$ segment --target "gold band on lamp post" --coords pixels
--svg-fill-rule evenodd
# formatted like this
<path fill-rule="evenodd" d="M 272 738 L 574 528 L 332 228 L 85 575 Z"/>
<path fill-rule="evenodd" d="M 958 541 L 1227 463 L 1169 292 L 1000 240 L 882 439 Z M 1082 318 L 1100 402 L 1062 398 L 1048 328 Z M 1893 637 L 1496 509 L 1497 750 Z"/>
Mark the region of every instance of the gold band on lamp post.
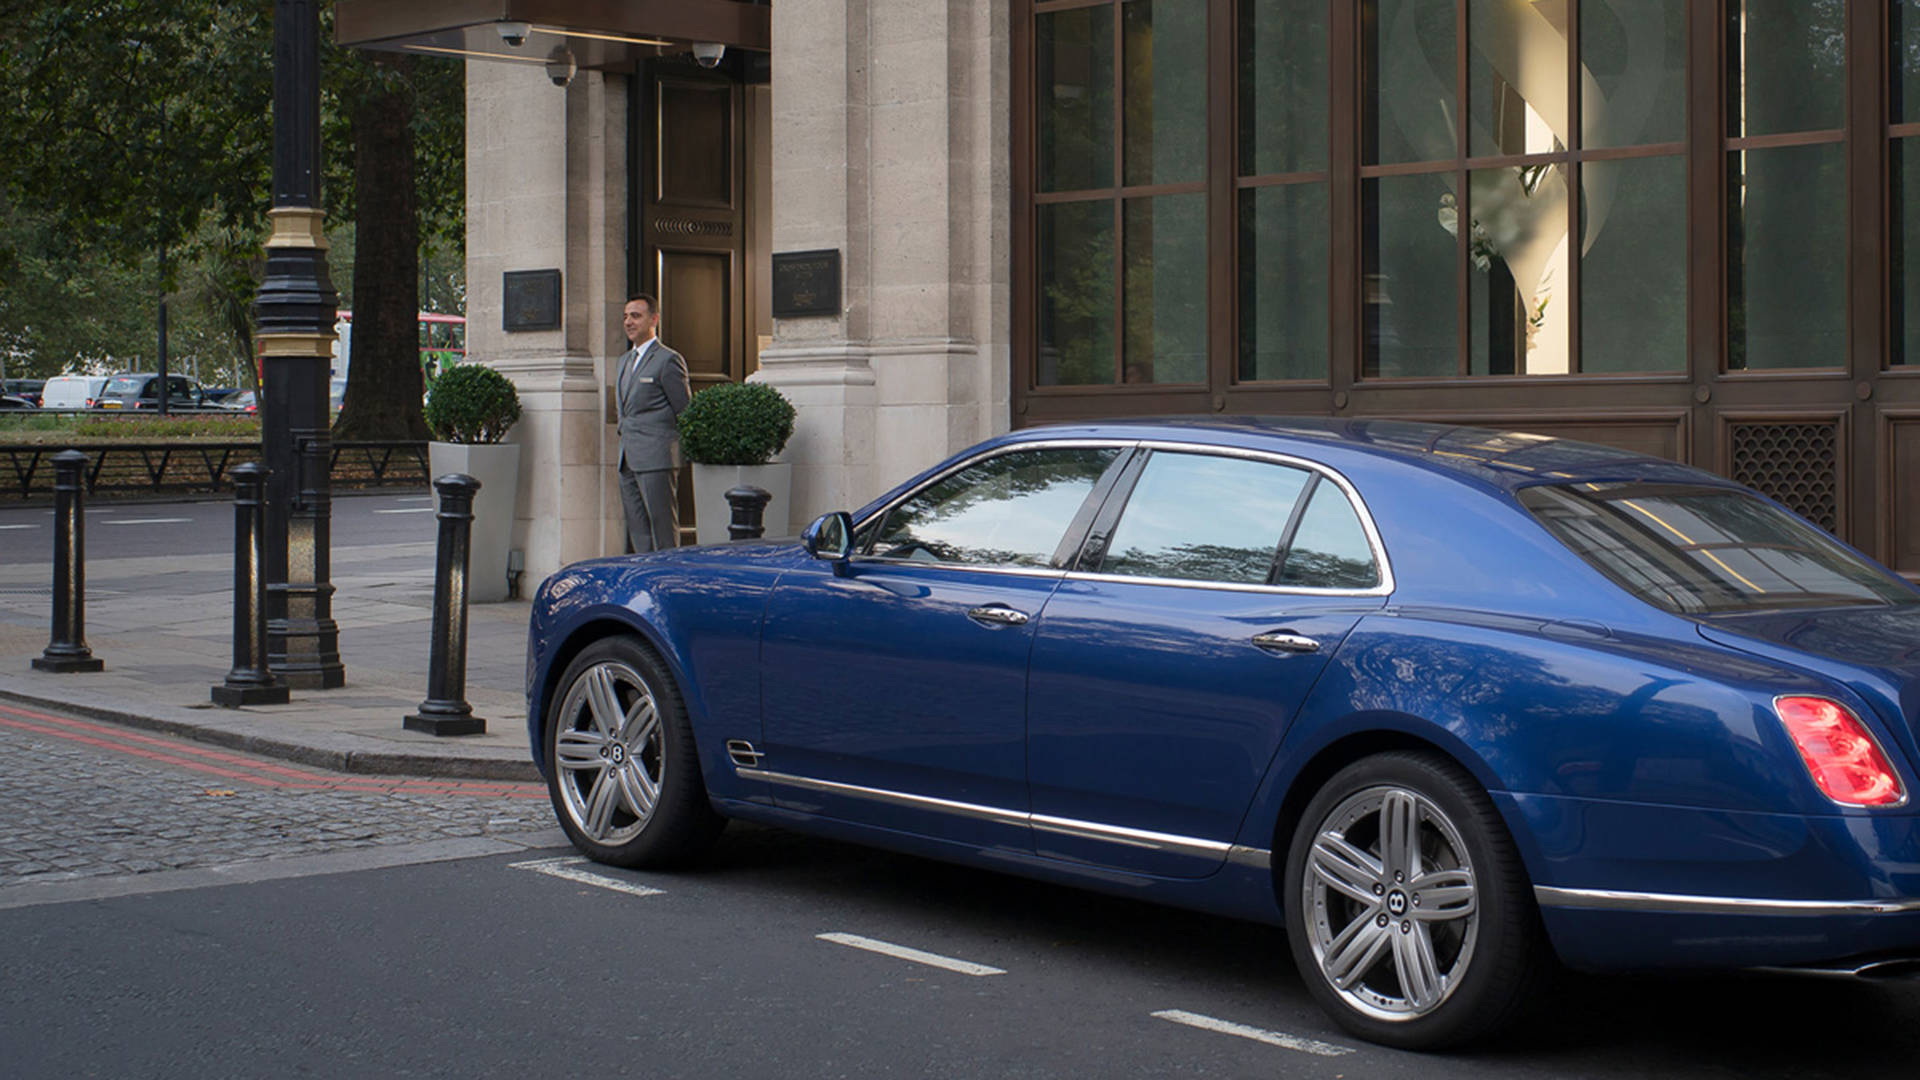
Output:
<path fill-rule="evenodd" d="M 272 227 L 270 236 L 266 243 L 267 248 L 298 248 L 328 250 L 330 246 L 324 235 L 324 212 L 316 208 L 289 206 L 270 209 L 268 214 Z"/>
<path fill-rule="evenodd" d="M 315 335 L 311 334 L 257 334 L 262 357 L 331 357 L 333 344 L 337 340 L 338 334 Z"/>

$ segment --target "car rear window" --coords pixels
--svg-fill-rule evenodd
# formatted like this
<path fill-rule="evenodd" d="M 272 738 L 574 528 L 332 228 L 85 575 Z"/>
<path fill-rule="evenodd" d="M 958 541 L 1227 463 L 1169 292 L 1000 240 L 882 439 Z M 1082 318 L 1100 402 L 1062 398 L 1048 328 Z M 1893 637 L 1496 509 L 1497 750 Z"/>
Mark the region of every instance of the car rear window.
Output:
<path fill-rule="evenodd" d="M 109 380 L 102 393 L 125 393 L 134 392 L 141 389 L 144 380 L 136 377 L 116 377 Z"/>
<path fill-rule="evenodd" d="M 1920 603 L 1920 594 L 1839 544 L 1818 528 L 1751 493 L 1720 487 L 1620 482 L 1533 486 L 1517 493 L 1522 504 L 1569 548 L 1636 596 L 1676 614 L 1699 614 L 1814 606 L 1909 605 Z"/>

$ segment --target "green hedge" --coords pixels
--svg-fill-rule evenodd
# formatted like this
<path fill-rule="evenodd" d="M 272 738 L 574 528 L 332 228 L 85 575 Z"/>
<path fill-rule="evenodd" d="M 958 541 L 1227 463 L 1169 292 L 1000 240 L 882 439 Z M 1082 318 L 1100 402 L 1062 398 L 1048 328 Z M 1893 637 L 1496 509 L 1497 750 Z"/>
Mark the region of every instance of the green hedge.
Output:
<path fill-rule="evenodd" d="M 796 409 L 773 387 L 758 383 L 718 384 L 696 393 L 678 418 L 683 455 L 690 461 L 701 464 L 751 466 L 765 464 L 785 447 L 793 432 Z"/>
<path fill-rule="evenodd" d="M 204 439 L 216 441 L 256 440 L 260 437 L 260 424 L 256 415 L 180 415 L 161 419 L 156 416 L 83 416 L 68 414 L 38 415 L 31 411 L 0 413 L 0 441 L 34 444 L 88 443 L 118 441 L 153 441 L 171 439 Z"/>

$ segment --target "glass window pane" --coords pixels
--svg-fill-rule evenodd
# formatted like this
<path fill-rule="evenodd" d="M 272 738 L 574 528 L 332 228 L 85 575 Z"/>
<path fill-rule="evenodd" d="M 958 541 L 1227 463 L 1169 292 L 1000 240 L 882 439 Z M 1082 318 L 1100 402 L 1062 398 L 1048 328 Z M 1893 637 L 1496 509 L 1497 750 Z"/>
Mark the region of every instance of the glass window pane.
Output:
<path fill-rule="evenodd" d="M 1110 574 L 1256 584 L 1266 584 L 1273 569 L 1279 541 L 1309 474 L 1301 470 L 1254 460 L 1163 452 L 1154 454 L 1137 483 L 1109 543 L 1100 570 Z"/>
<path fill-rule="evenodd" d="M 1913 122 L 1920 117 L 1920 0 L 1895 0 L 1890 9 L 1890 27 L 1889 42 L 1892 77 L 1890 118 L 1893 123 Z"/>
<path fill-rule="evenodd" d="M 1121 452 L 1116 448 L 1074 448 L 1019 451 L 1000 455 L 956 473 L 919 492 L 891 511 L 870 544 L 874 556 L 926 562 L 1047 566 L 1066 531 L 1103 472 Z"/>
<path fill-rule="evenodd" d="M 1563 5 L 1539 5 L 1502 0 L 1469 0 L 1470 145 L 1473 156 L 1547 153 L 1563 149 L 1567 134 L 1567 37 Z"/>
<path fill-rule="evenodd" d="M 1207 283 L 1206 197 L 1200 193 L 1127 200 L 1125 204 L 1125 359 L 1123 380 L 1128 383 L 1205 383 L 1208 339 Z"/>
<path fill-rule="evenodd" d="M 1132 185 L 1160 184 L 1202 180 L 1206 159 L 1207 5 L 1184 0 L 1128 0 L 1123 4 L 1123 33 L 1125 42 L 1124 183 Z"/>
<path fill-rule="evenodd" d="M 1239 167 L 1243 176 L 1323 170 L 1327 167 L 1328 123 L 1327 0 L 1242 0 L 1239 13 Z"/>
<path fill-rule="evenodd" d="M 1678 371 L 1686 367 L 1686 161 L 1677 156 L 1590 163 L 1583 167 L 1584 225 L 1581 286 L 1581 369 L 1586 372 Z"/>
<path fill-rule="evenodd" d="M 1686 0 L 1584 0 L 1581 5 L 1582 133 L 1586 148 L 1683 141 L 1685 135 Z"/>
<path fill-rule="evenodd" d="M 1365 52 L 1364 119 L 1362 138 L 1363 162 L 1373 164 L 1446 159 L 1456 156 L 1457 95 L 1455 87 L 1457 29 L 1455 0 L 1366 0 L 1362 8 L 1362 33 Z"/>
<path fill-rule="evenodd" d="M 1359 517 L 1344 493 L 1336 484 L 1323 480 L 1318 485 L 1302 517 L 1275 580 L 1277 584 L 1319 588 L 1366 589 L 1380 583 L 1371 547 Z"/>
<path fill-rule="evenodd" d="M 1727 53 L 1729 133 L 1736 137 L 1839 128 L 1843 124 L 1846 0 L 1729 0 L 1726 6 L 1728 25 Z"/>
<path fill-rule="evenodd" d="M 1036 18 L 1037 81 L 1039 124 L 1039 191 L 1062 191 L 1112 187 L 1113 183 L 1113 9 L 1105 6 L 1042 14 Z"/>
<path fill-rule="evenodd" d="M 1904 138 L 1892 141 L 1890 160 L 1892 176 L 1890 207 L 1891 327 L 1892 363 L 1900 365 L 1920 364 L 1920 139 Z"/>
<path fill-rule="evenodd" d="M 1309 183 L 1255 188 L 1241 192 L 1238 262 L 1240 309 L 1238 377 L 1241 381 L 1303 379 L 1326 380 L 1329 376 L 1327 263 L 1328 259 L 1327 184 Z"/>
<path fill-rule="evenodd" d="M 1845 364 L 1846 222 L 1845 160 L 1841 143 L 1733 152 L 1729 155 L 1728 282 L 1728 365 L 1735 370 L 1841 366 Z"/>
<path fill-rule="evenodd" d="M 1564 164 L 1477 170 L 1470 175 L 1470 255 L 1471 373 L 1480 375 L 1563 374 L 1570 372 L 1570 220 Z"/>
<path fill-rule="evenodd" d="M 1456 244 L 1454 238 L 1456 199 L 1451 187 L 1454 173 L 1362 180 L 1364 368 L 1367 377 L 1420 376 L 1451 376 L 1458 373 Z"/>
<path fill-rule="evenodd" d="M 1114 328 L 1115 308 L 1113 203 L 1105 201 L 1053 204 L 1036 207 L 1039 237 L 1039 344 L 1036 377 L 1038 385 L 1108 384 L 1114 381 Z"/>

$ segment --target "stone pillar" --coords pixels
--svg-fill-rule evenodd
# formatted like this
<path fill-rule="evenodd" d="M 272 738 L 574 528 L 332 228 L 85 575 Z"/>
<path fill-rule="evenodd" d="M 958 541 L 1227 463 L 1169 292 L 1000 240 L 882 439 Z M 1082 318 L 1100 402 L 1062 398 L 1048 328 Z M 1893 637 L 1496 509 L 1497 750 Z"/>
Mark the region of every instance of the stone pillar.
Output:
<path fill-rule="evenodd" d="M 775 320 L 773 346 L 761 353 L 758 379 L 780 387 L 800 410 L 796 433 L 786 456 L 794 463 L 794 525 L 826 510 L 855 507 L 912 472 L 1009 425 L 1008 0 L 820 0 L 773 7 L 773 163 L 775 251 L 837 247 L 844 255 L 843 309 L 840 316 Z"/>
<path fill-rule="evenodd" d="M 468 346 L 470 357 L 493 365 L 516 384 L 524 412 L 510 439 L 522 445 L 514 546 L 525 552 L 526 590 L 565 563 L 623 550 L 622 520 L 614 471 L 618 445 L 609 419 L 606 365 L 624 350 L 618 315 L 626 293 L 628 77 L 582 70 L 567 88 L 555 88 L 537 66 L 471 60 L 467 66 Z M 503 330 L 503 274 L 508 271 L 559 269 L 563 277 L 560 329 L 509 333 Z"/>

